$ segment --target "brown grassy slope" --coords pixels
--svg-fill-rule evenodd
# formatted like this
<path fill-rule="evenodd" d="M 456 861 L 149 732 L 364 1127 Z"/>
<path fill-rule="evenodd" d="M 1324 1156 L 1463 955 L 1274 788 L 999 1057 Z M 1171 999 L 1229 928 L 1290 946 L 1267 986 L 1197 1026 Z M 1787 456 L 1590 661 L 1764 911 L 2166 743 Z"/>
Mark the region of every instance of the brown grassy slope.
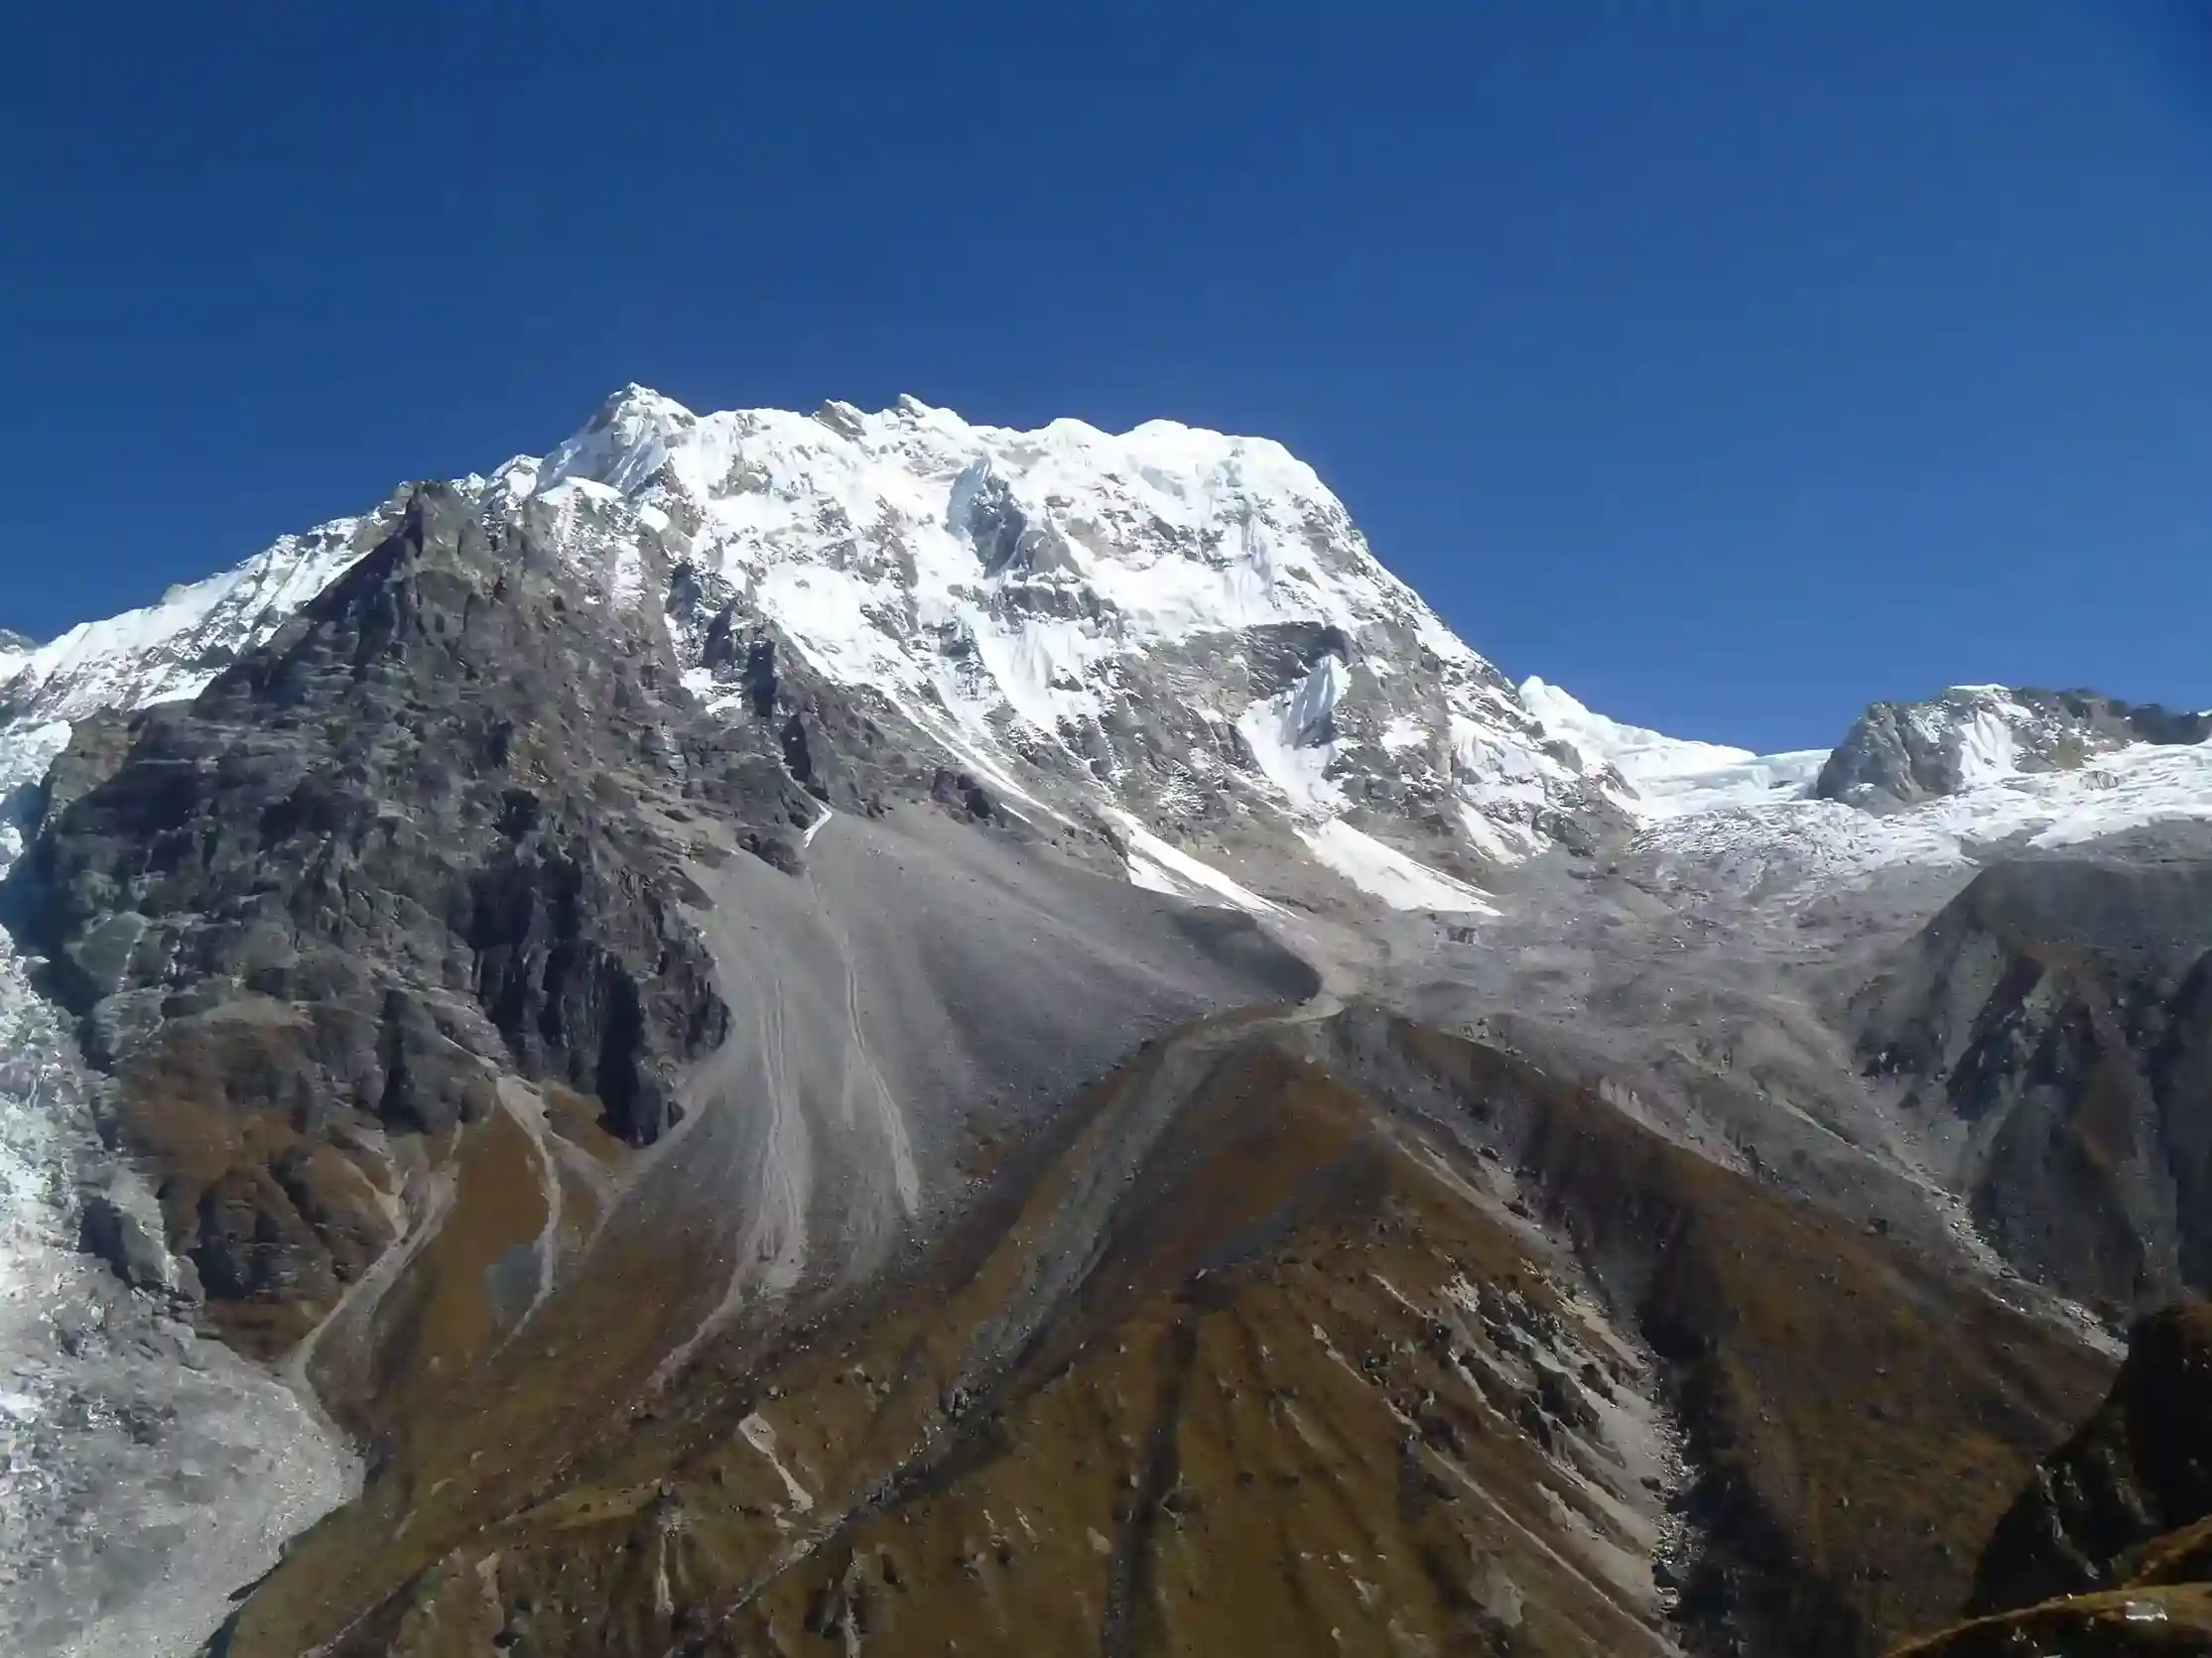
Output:
<path fill-rule="evenodd" d="M 2212 1652 L 2212 1306 L 2185 1301 L 2140 1322 L 2111 1395 L 2079 1431 L 2045 1461 L 1999 1525 L 1981 1562 L 1976 1595 L 1994 1614 L 1934 1635 L 1902 1652 L 1922 1658 L 1976 1658 L 1985 1653 L 2123 1655 Z"/>
<path fill-rule="evenodd" d="M 2192 1586 L 2112 1592 L 2057 1600 L 2027 1610 L 1976 1620 L 1896 1650 L 1892 1658 L 2204 1658 L 2212 1653 L 2212 1587 Z"/>
<path fill-rule="evenodd" d="M 1256 1038 L 1217 1028 L 1200 1054 L 1150 1054 L 1066 1114 L 1044 1159 L 1013 1159 L 1000 1200 L 896 1294 L 783 1331 L 769 1349 L 732 1341 L 533 1499 L 471 1527 L 442 1508 L 380 1544 L 389 1591 L 340 1645 L 344 1654 L 480 1652 L 495 1636 L 520 1653 L 934 1652 L 1371 1652 L 1607 1654 L 1664 1650 L 1647 1564 L 1654 1501 L 1608 1437 L 1626 1439 L 1636 1360 L 1557 1300 L 1542 1238 L 1518 1234 L 1475 1185 L 1485 1175 L 1438 1160 L 1339 1083 Z M 1089 1242 L 1084 1262 L 1002 1362 L 978 1364 L 1060 1244 L 1095 1165 L 1166 1101 L 1172 1116 Z M 240 1621 L 234 1653 L 280 1652 L 312 1630 L 278 1614 L 316 1550 L 284 1569 Z"/>
<path fill-rule="evenodd" d="M 610 1265 L 427 1409 L 368 1494 L 298 1548 L 238 1618 L 231 1658 L 288 1657 L 343 1631 L 337 1658 L 606 1654 L 1080 1653 L 1610 1654 L 1664 1650 L 1668 1630 L 1651 1586 L 1650 1395 L 1674 1391 L 1706 1466 L 1699 1503 L 1716 1541 L 1688 1586 L 1701 1630 L 1741 1630 L 1755 1653 L 1864 1653 L 1955 1614 L 1976 1543 L 2033 1462 L 2101 1387 L 2099 1361 L 1887 1244 L 1683 1151 L 1505 1056 L 1407 1025 L 1383 1033 L 1390 1065 L 1345 1033 L 1255 1019 L 1215 1021 L 1144 1053 L 1005 1158 L 970 1217 L 914 1270 L 855 1299 L 732 1333 L 648 1405 L 635 1366 L 690 1267 L 647 1254 Z M 1589 1273 L 1665 1353 L 1664 1377 L 1607 1330 Z"/>
<path fill-rule="evenodd" d="M 2105 1588 L 2131 1575 L 2126 1558 L 2159 1538 L 2212 1516 L 2212 1304 L 2182 1301 L 2137 1324 L 2128 1357 L 2103 1405 L 2043 1465 L 1995 1529 L 1980 1563 L 1974 1608 L 1999 1612 Z"/>
<path fill-rule="evenodd" d="M 1493 1146 L 1514 1165 L 1679 1376 L 1681 1409 L 1705 1469 L 1699 1510 L 1716 1542 L 1687 1591 L 1692 1609 L 1735 1624 L 1757 1652 L 1863 1655 L 1954 1615 L 1965 1600 L 1979 1544 L 2044 1449 L 2094 1400 L 2109 1374 L 2105 1361 L 1889 1242 L 1671 1145 L 1583 1090 L 1562 1087 L 1508 1055 L 1395 1021 L 1360 1032 L 1355 1020 L 1339 1038 L 1347 1063 Z"/>

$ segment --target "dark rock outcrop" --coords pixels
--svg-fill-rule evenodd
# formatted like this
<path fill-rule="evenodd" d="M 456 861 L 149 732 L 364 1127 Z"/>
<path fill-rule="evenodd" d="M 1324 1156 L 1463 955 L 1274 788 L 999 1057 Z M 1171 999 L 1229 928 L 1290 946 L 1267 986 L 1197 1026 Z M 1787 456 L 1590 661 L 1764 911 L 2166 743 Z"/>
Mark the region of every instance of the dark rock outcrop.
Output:
<path fill-rule="evenodd" d="M 596 1100 L 612 1133 L 640 1146 L 673 1120 L 673 1070 L 718 1043 L 728 1017 L 684 907 L 691 898 L 674 811 L 707 810 L 766 829 L 806 824 L 819 810 L 785 769 L 775 729 L 699 718 L 656 618 L 594 606 L 577 588 L 537 511 L 483 517 L 456 491 L 426 485 L 404 500 L 387 537 L 260 649 L 247 654 L 193 702 L 86 725 L 53 774 L 42 837 L 10 885 L 23 930 L 52 959 L 51 988 L 81 1020 L 88 1057 L 114 1077 L 111 1105 L 124 1141 L 155 1173 L 172 1239 L 219 1301 L 279 1306 L 278 1340 L 367 1264 L 390 1230 L 366 1196 L 390 1177 L 374 1150 L 378 1135 L 440 1136 L 486 1113 L 503 1073 L 560 1083 Z"/>
<path fill-rule="evenodd" d="M 2131 743 L 2196 743 L 2212 734 L 2212 717 L 2172 711 L 2155 704 L 2133 704 L 2092 692 L 1963 687 L 1924 701 L 1873 703 L 1831 754 L 1814 786 L 1816 796 L 1882 811 L 1953 793 L 1970 781 L 1977 750 L 1993 740 L 2003 744 L 2017 769 L 2026 772 L 2065 770 L 2088 764 L 2097 754 Z"/>
<path fill-rule="evenodd" d="M 2212 863 L 2147 848 L 2102 856 L 2017 859 L 1988 867 L 1920 933 L 1856 1000 L 1860 1053 L 1871 1071 L 1911 1079 L 1910 1102 L 1958 1151 L 1955 1177 L 1986 1233 L 2019 1267 L 2075 1295 L 2126 1311 L 2160 1304 L 2186 1288 L 2212 1287 L 2212 1116 L 2204 1107 L 2212 1082 Z"/>

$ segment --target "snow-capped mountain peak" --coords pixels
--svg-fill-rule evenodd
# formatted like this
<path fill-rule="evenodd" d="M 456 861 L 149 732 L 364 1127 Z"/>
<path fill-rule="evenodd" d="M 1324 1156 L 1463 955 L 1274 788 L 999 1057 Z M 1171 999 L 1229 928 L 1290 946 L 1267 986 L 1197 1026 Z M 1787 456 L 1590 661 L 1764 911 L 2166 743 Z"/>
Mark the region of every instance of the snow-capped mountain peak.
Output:
<path fill-rule="evenodd" d="M 773 629 L 818 672 L 880 702 L 1009 795 L 1081 815 L 1108 806 L 1202 841 L 1254 815 L 1312 827 L 1351 815 L 1398 850 L 1470 876 L 1620 816 L 1612 772 L 1554 741 L 1512 687 L 1374 558 L 1345 508 L 1312 469 L 1277 443 L 1152 420 L 1118 435 L 1067 418 L 1030 432 L 976 425 L 910 396 L 873 413 L 833 401 L 809 415 L 766 409 L 700 414 L 633 383 L 553 450 L 462 481 L 488 512 L 540 513 L 588 593 L 647 618 L 663 611 L 680 574 L 738 618 Z M 48 719 L 193 695 L 331 579 L 373 540 L 373 525 L 343 519 L 279 543 L 233 571 L 33 650 L 0 652 L 0 695 L 10 715 Z M 684 665 L 711 704 L 736 696 L 697 659 Z"/>
<path fill-rule="evenodd" d="M 510 493 L 545 499 L 578 482 L 617 491 L 673 561 L 691 565 L 779 631 L 823 674 L 879 696 L 994 778 L 1029 795 L 1069 782 L 1148 818 L 1217 818 L 1239 802 L 1311 823 L 1360 810 L 1424 853 L 1479 866 L 1525 854 L 1582 813 L 1612 810 L 1589 777 L 1554 750 L 1511 687 L 1373 557 L 1343 506 L 1310 468 L 1277 444 L 1154 420 L 1117 435 L 1069 419 L 1029 432 L 976 425 L 910 397 L 876 413 L 834 402 L 809 415 L 763 409 L 696 415 L 664 396 L 632 385 L 542 461 L 504 471 Z"/>

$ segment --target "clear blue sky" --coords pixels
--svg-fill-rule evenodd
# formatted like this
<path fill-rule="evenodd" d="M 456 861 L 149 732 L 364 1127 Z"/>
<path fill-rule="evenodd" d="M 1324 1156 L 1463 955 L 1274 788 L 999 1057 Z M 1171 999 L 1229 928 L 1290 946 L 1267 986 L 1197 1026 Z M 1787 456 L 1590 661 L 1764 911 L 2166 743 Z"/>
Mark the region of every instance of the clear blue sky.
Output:
<path fill-rule="evenodd" d="M 0 621 L 40 634 L 143 600 L 412 476 L 462 471 L 556 443 L 621 381 L 643 380 L 699 408 L 921 398 L 1006 425 L 1073 414 L 1115 429 L 1155 415 L 1280 438 L 1322 470 L 1388 561 L 1510 674 L 1542 673 L 1619 717 L 1766 747 L 1832 741 L 1864 701 L 1973 680 L 2094 685 L 2133 697 L 2211 706 L 2212 54 L 2185 7 L 2003 0 L 1663 3 L 1457 0 L 1442 4 L 787 5 L 472 0 L 465 4 L 24 7 L 11 19 L 0 183 Z"/>

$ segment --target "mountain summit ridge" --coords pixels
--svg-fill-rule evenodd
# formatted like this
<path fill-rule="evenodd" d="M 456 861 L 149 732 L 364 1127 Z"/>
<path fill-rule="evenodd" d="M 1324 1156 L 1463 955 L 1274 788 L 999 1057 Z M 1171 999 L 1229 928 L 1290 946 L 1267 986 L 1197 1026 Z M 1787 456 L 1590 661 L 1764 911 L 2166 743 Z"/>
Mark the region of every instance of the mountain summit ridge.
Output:
<path fill-rule="evenodd" d="M 1322 866 L 1322 893 L 1356 904 L 1448 900 L 1479 912 L 1499 875 L 1556 845 L 1583 853 L 1645 830 L 1659 849 L 1794 837 L 1840 868 L 1935 856 L 2023 831 L 2063 837 L 2160 817 L 2196 816 L 2206 719 L 2085 695 L 1957 686 L 1920 703 L 1875 703 L 1836 748 L 1767 755 L 1622 725 L 1537 677 L 1514 686 L 1381 563 L 1319 475 L 1279 444 L 1154 419 L 1117 435 L 1070 418 L 1030 431 L 978 425 L 908 395 L 875 413 L 831 400 L 811 414 L 761 408 L 701 414 L 632 382 L 542 457 L 519 456 L 455 485 L 483 511 L 540 510 L 598 601 L 667 616 L 690 689 L 716 708 L 742 695 L 739 665 L 705 658 L 745 617 L 771 628 L 818 672 L 919 730 L 956 768 L 974 772 L 1013 808 L 1114 829 L 1122 817 L 1204 860 L 1198 879 L 1175 875 L 1157 846 L 1123 858 L 1131 871 L 1207 902 L 1235 892 L 1248 842 Z M 19 725 L 191 697 L 337 576 L 389 524 L 390 503 L 280 540 L 236 567 L 46 643 L 0 647 L 0 718 Z M 1434 876 L 1390 874 L 1407 858 Z"/>

